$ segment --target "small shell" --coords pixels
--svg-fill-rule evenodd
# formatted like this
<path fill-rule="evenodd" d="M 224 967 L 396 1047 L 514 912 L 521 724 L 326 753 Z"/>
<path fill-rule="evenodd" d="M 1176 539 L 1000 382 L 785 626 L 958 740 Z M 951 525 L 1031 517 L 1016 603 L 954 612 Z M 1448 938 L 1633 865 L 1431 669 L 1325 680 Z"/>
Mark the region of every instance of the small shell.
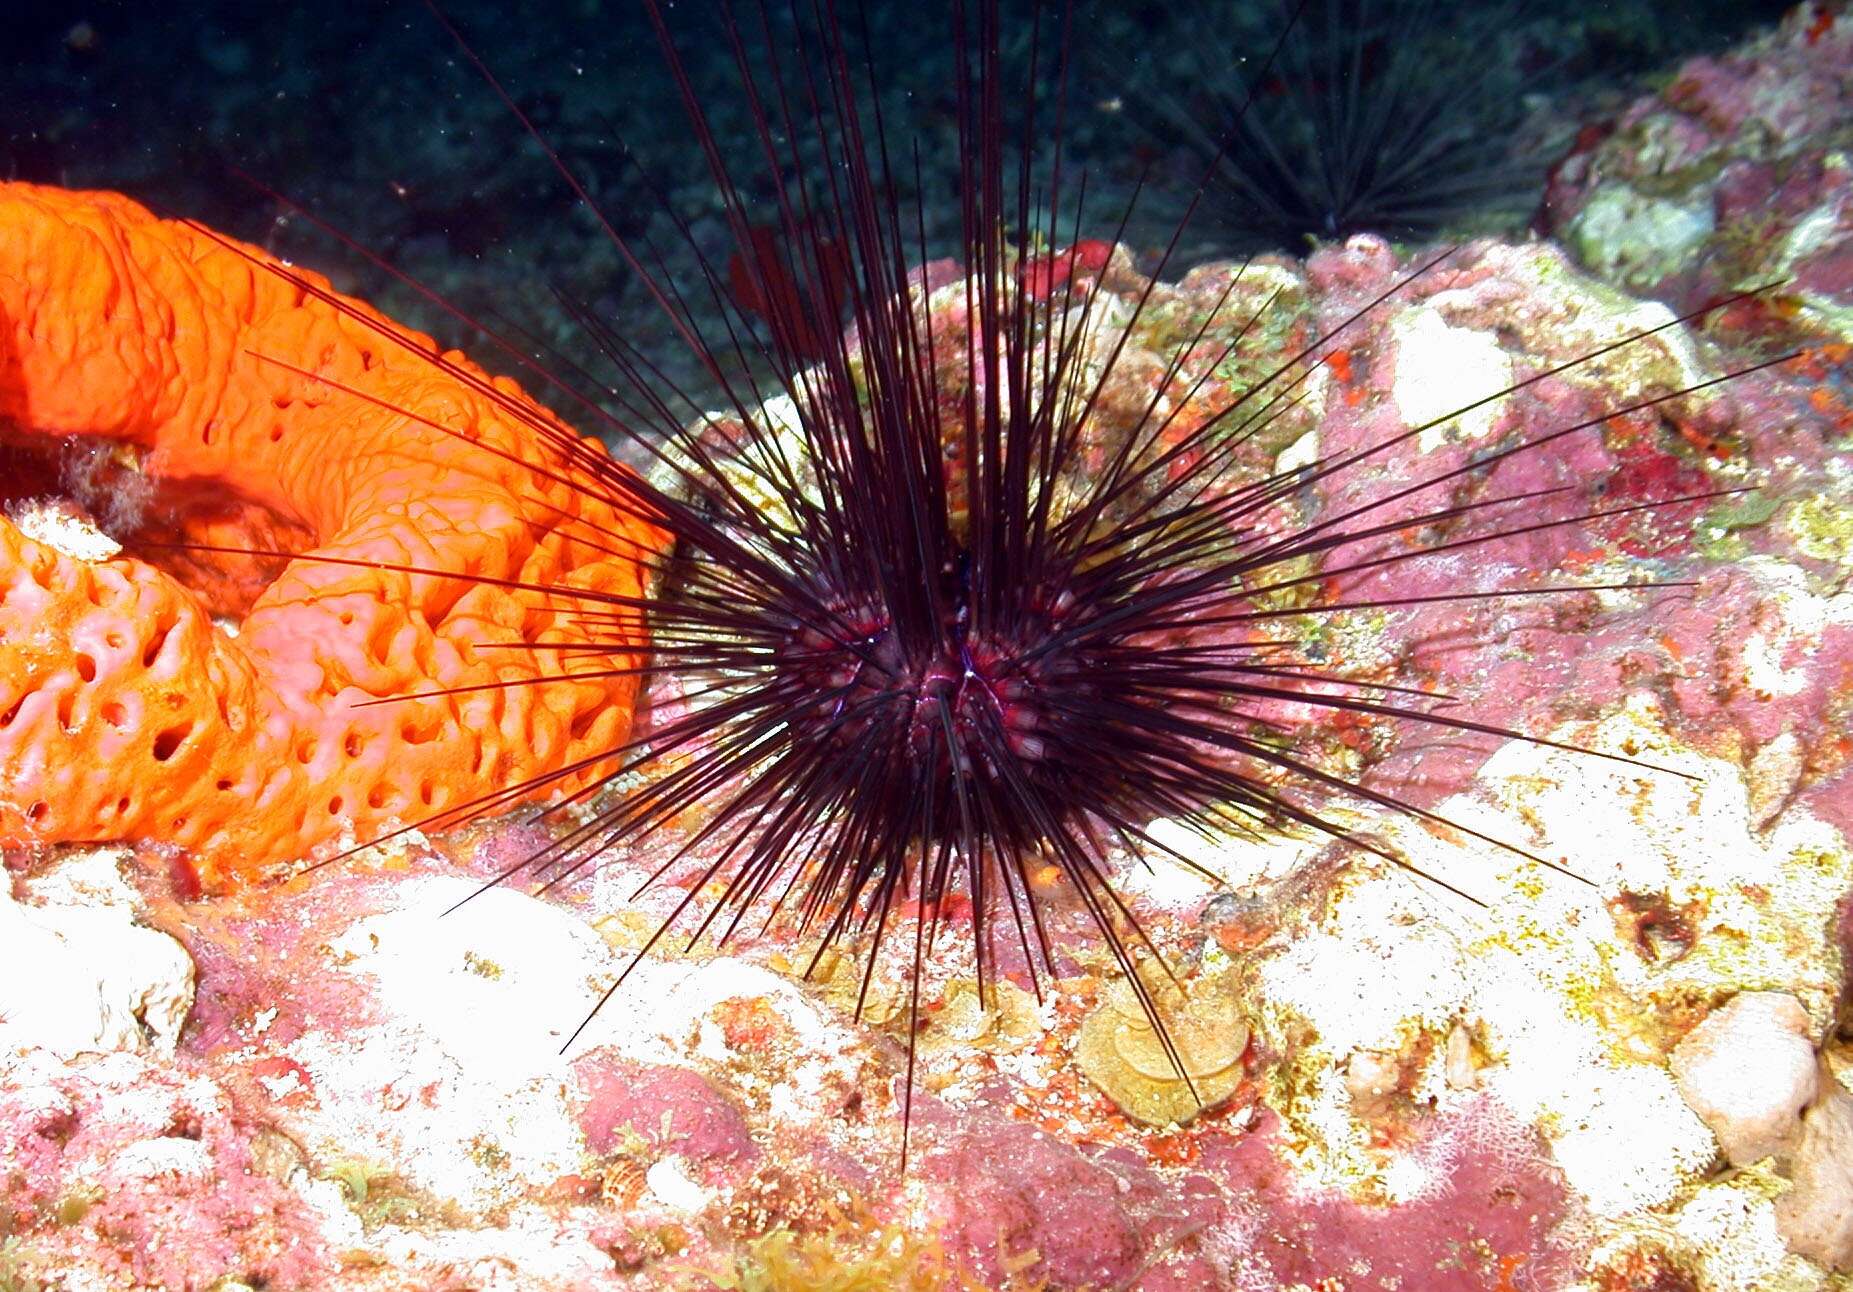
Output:
<path fill-rule="evenodd" d="M 1075 1052 L 1080 1067 L 1126 1115 L 1151 1125 L 1181 1124 L 1230 1097 L 1240 1086 L 1245 1072 L 1241 1060 L 1251 1036 L 1224 978 L 1194 983 L 1188 993 L 1166 980 L 1149 989 L 1170 1043 L 1169 1049 L 1147 1015 L 1129 981 L 1121 978 L 1104 989 L 1101 1007 L 1083 1023 Z"/>
<path fill-rule="evenodd" d="M 1165 1048 L 1163 1038 L 1145 1021 L 1119 1023 L 1112 1035 L 1114 1048 L 1125 1062 L 1142 1075 L 1156 1079 L 1176 1079 L 1179 1062 L 1191 1078 L 1209 1077 L 1225 1071 L 1238 1062 L 1249 1040 L 1248 1028 L 1230 1012 L 1230 1018 L 1198 1019 L 1187 1014 L 1166 1027 L 1176 1059 Z"/>

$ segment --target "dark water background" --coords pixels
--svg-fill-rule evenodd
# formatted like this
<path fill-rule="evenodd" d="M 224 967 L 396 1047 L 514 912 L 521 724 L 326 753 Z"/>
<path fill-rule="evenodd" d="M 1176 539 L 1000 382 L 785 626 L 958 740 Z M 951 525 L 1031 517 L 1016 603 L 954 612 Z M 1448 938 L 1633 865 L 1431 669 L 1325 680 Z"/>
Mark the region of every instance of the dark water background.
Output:
<path fill-rule="evenodd" d="M 272 194 L 238 177 L 242 169 L 483 318 L 510 319 L 570 355 L 584 345 L 552 296 L 561 287 L 623 325 L 649 348 L 668 333 L 592 219 L 421 3 L 270 4 L 225 0 L 188 4 L 27 0 L 0 19 L 0 177 L 119 189 L 166 213 L 191 216 L 329 273 L 338 285 L 453 343 L 466 332 L 380 270 L 318 233 Z M 575 0 L 544 7 L 458 0 L 445 8 L 622 231 L 653 237 L 670 273 L 699 292 L 695 256 L 664 211 L 681 212 L 702 255 L 723 268 L 733 247 L 649 25 L 635 0 Z M 1079 0 L 1074 28 L 1066 147 L 1090 171 L 1097 233 L 1110 230 L 1142 170 L 1154 176 L 1133 225 L 1133 239 L 1159 243 L 1188 197 L 1190 165 L 1138 107 L 1154 95 L 1198 90 L 1204 51 L 1232 39 L 1232 12 L 1262 31 L 1279 11 L 1264 1 L 1143 3 Z M 1551 65 L 1532 87 L 1542 148 L 1663 79 L 1686 55 L 1723 49 L 1786 7 L 1768 0 L 1623 0 L 1594 6 L 1529 5 L 1520 15 L 1535 59 Z M 953 55 L 939 4 L 872 0 L 866 10 L 870 55 L 893 137 L 923 140 L 920 199 L 935 233 L 957 220 Z M 713 0 L 683 1 L 667 11 L 692 77 L 725 142 L 751 138 Z M 1035 4 L 1004 0 L 1006 62 L 1026 65 Z M 775 45 L 796 45 L 785 13 L 773 15 Z M 1217 252 L 1213 228 L 1194 249 L 1198 259 Z M 1052 11 L 1044 5 L 1044 51 L 1054 38 Z"/>

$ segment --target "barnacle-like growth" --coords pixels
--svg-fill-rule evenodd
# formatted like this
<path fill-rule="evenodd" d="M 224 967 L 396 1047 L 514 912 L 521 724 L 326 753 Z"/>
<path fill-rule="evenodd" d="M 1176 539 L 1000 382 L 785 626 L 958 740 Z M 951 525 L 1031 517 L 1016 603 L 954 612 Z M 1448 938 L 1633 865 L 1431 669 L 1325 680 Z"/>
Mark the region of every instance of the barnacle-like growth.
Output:
<path fill-rule="evenodd" d="M 1157 1009 L 1157 1024 L 1125 980 L 1115 980 L 1105 989 L 1101 1007 L 1084 1022 L 1076 1043 L 1076 1064 L 1128 1115 L 1151 1126 L 1185 1122 L 1234 1093 L 1245 1076 L 1241 1061 L 1251 1037 L 1229 984 L 1219 980 L 1199 981 L 1190 992 L 1162 981 L 1152 993 Z M 1168 1050 L 1160 1031 L 1169 1036 Z"/>
<path fill-rule="evenodd" d="M 637 678 L 623 666 L 643 636 L 633 616 L 659 536 L 578 476 L 573 454 L 599 455 L 518 390 L 329 289 L 326 281 L 189 223 L 161 220 L 122 196 L 0 185 L 0 444 L 12 503 L 57 488 L 60 447 L 100 443 L 148 495 L 139 516 L 118 517 L 129 555 L 95 561 L 47 546 L 0 517 L 0 844 L 147 838 L 198 851 L 207 879 L 299 855 L 349 832 L 364 841 L 399 823 L 465 810 L 505 785 L 544 791 L 597 779 L 628 731 Z M 598 675 L 550 681 L 560 664 L 534 642 L 588 640 L 574 613 L 591 602 L 615 608 L 596 629 L 609 663 Z M 234 636 L 213 616 L 241 616 Z M 251 552 L 301 552 L 287 562 Z"/>

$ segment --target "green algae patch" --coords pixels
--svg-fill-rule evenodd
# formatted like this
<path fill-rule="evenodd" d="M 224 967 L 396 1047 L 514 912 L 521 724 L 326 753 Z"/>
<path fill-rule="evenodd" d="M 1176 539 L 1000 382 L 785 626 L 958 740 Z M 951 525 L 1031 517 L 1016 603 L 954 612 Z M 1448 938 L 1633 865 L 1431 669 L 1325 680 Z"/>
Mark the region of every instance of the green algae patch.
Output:
<path fill-rule="evenodd" d="M 1581 261 L 1606 278 L 1632 285 L 1650 286 L 1682 268 L 1716 230 L 1709 197 L 1680 200 L 1663 191 L 1649 194 L 1627 184 L 1599 190 L 1576 216 L 1568 232 L 1569 241 Z"/>
<path fill-rule="evenodd" d="M 367 1230 L 415 1219 L 420 1211 L 419 1204 L 403 1190 L 403 1183 L 392 1169 L 356 1159 L 334 1163 L 323 1173 L 323 1177 L 339 1184 L 350 1207 Z"/>

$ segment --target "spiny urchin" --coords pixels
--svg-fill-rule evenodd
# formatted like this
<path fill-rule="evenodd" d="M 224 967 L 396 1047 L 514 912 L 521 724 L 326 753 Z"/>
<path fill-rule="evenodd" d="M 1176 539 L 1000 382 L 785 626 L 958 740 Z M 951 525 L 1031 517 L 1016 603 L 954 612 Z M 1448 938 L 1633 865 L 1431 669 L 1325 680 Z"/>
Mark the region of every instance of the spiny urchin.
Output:
<path fill-rule="evenodd" d="M 1429 238 L 1502 214 L 1508 224 L 1534 204 L 1543 165 L 1515 142 L 1544 55 L 1526 47 L 1525 7 L 1517 3 L 1442 5 L 1429 0 L 1298 0 L 1277 5 L 1196 4 L 1181 13 L 1195 39 L 1174 42 L 1192 71 L 1182 85 L 1131 89 L 1135 110 L 1157 141 L 1175 147 L 1207 177 L 1199 237 L 1214 237 L 1227 251 L 1303 250 L 1311 239 L 1334 240 L 1362 231 L 1409 239 Z"/>
<path fill-rule="evenodd" d="M 739 311 L 720 268 L 696 249 L 697 282 L 676 282 L 651 246 L 605 229 L 727 400 L 723 411 L 702 414 L 623 333 L 579 309 L 616 375 L 550 374 L 579 410 L 654 463 L 641 477 L 540 423 L 577 485 L 652 518 L 677 544 L 658 596 L 638 603 L 552 589 L 578 622 L 623 624 L 648 616 L 651 658 L 639 667 L 579 647 L 558 649 L 564 674 L 636 667 L 659 680 L 657 720 L 616 751 L 630 792 L 593 799 L 557 841 L 519 866 L 550 885 L 644 840 L 665 841 L 686 893 L 662 928 L 725 941 L 747 920 L 790 916 L 815 949 L 860 942 L 865 996 L 886 937 L 903 925 L 917 1026 L 919 979 L 954 893 L 969 898 L 979 981 L 995 980 L 1000 936 L 1013 940 L 1032 979 L 1056 966 L 1036 873 L 1058 867 L 1140 1001 L 1180 1076 L 1185 1074 L 1140 964 L 1152 949 L 1112 883 L 1127 858 L 1191 863 L 1150 829 L 1161 818 L 1214 839 L 1306 826 L 1397 860 L 1378 843 L 1351 834 L 1321 806 L 1336 796 L 1431 819 L 1433 815 L 1296 751 L 1277 714 L 1287 704 L 1501 736 L 1520 735 L 1446 710 L 1420 689 L 1357 681 L 1301 652 L 1293 626 L 1344 610 L 1435 598 L 1333 599 L 1327 579 L 1685 498 L 1566 510 L 1559 489 L 1455 499 L 1446 487 L 1620 414 L 1684 395 L 1673 390 L 1483 451 L 1476 459 L 1295 524 L 1288 502 L 1313 486 L 1366 472 L 1400 446 L 1488 400 L 1293 469 L 1256 468 L 1250 446 L 1307 402 L 1318 363 L 1345 326 L 1304 338 L 1247 379 L 1225 380 L 1274 303 L 1237 273 L 1154 367 L 1126 375 L 1169 251 L 1137 277 L 1113 243 L 1087 241 L 1086 182 L 1063 169 L 1060 99 L 1009 120 L 995 4 L 953 16 L 961 239 L 957 269 L 932 271 L 919 196 L 902 198 L 902 176 L 922 173 L 916 144 L 870 108 L 867 18 L 820 0 L 791 19 L 805 39 L 793 53 L 771 40 L 764 19 L 722 21 L 766 170 L 791 173 L 770 214 L 778 239 L 755 238 L 753 217 L 653 2 L 648 7 L 737 247 L 744 249 L 764 327 Z M 1556 584 L 1460 593 L 1461 600 L 1588 590 Z M 818 343 L 817 302 L 841 301 L 845 326 Z M 1356 316 L 1446 263 L 1446 250 L 1431 255 Z M 440 824 L 533 790 L 523 784 L 441 817 Z M 1029 36 L 1066 50 L 1065 17 Z M 822 172 L 794 165 L 800 142 L 832 162 Z M 722 322 L 718 335 L 698 325 L 692 293 Z M 1554 377 L 1565 365 L 1530 374 L 1502 394 Z"/>

